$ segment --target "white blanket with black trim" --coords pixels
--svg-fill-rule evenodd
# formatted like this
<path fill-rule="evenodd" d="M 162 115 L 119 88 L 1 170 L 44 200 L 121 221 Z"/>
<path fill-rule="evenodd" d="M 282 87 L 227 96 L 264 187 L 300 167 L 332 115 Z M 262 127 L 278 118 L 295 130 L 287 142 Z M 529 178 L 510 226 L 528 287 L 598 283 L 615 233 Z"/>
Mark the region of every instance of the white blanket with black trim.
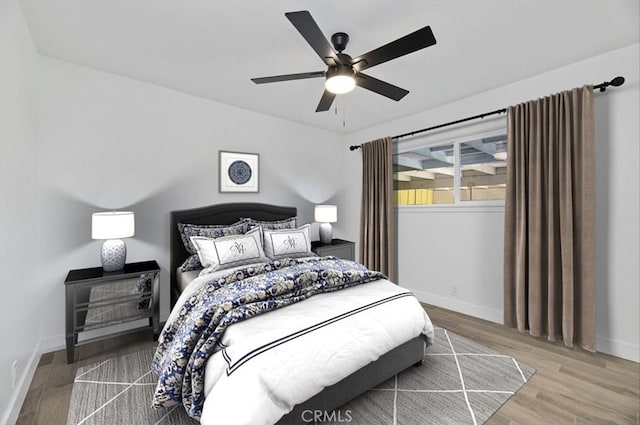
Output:
<path fill-rule="evenodd" d="M 423 333 L 429 343 L 433 337 L 433 325 L 417 299 L 408 291 L 382 278 L 364 285 L 359 285 L 339 291 L 317 295 L 300 303 L 288 306 L 233 325 L 226 330 L 215 352 L 208 360 L 205 373 L 205 400 L 200 424 L 250 425 L 272 424 L 292 410 L 294 406 L 312 397 L 326 387 L 334 384 L 393 349 Z M 197 280 L 191 284 L 197 286 Z"/>

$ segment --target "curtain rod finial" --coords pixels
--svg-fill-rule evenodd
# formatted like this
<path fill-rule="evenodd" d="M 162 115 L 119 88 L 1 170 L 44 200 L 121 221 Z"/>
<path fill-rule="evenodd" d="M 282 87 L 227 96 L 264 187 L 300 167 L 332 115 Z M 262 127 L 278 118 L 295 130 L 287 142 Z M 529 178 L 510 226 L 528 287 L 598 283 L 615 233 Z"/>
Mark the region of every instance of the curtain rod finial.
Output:
<path fill-rule="evenodd" d="M 611 80 L 610 84 L 613 86 L 618 87 L 624 84 L 625 80 L 625 78 L 621 76 L 618 76 Z"/>
<path fill-rule="evenodd" d="M 606 81 L 595 87 L 598 87 L 600 92 L 605 92 L 607 87 L 610 86 L 618 87 L 624 84 L 625 80 L 625 78 L 621 76 L 616 77 L 610 81 Z"/>
<path fill-rule="evenodd" d="M 361 146 L 359 145 L 352 145 L 349 147 L 350 151 L 353 151 L 361 148 Z"/>

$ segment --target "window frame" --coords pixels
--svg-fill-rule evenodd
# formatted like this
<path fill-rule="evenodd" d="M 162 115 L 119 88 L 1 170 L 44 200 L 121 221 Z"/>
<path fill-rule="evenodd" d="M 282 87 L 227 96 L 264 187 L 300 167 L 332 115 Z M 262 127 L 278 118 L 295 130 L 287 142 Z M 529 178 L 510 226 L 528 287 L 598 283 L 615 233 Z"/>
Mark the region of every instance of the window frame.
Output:
<path fill-rule="evenodd" d="M 441 135 L 428 142 L 419 143 L 416 141 L 425 139 L 430 136 L 416 137 L 410 140 L 397 142 L 394 150 L 394 154 L 407 153 L 422 148 L 428 148 L 447 145 L 453 145 L 454 153 L 454 161 L 453 165 L 454 171 L 453 181 L 454 203 L 450 204 L 439 204 L 401 205 L 395 204 L 395 208 L 404 210 L 407 209 L 417 209 L 438 210 L 443 211 L 447 209 L 467 209 L 467 210 L 487 208 L 491 210 L 495 208 L 503 209 L 505 204 L 505 200 L 461 200 L 462 177 L 462 173 L 460 157 L 460 150 L 461 144 L 484 138 L 506 135 L 507 131 L 505 118 L 503 125 L 493 126 L 494 128 L 483 131 L 467 131 L 466 134 L 458 136 L 448 133 L 459 133 L 455 130 L 448 132 L 443 132 Z"/>

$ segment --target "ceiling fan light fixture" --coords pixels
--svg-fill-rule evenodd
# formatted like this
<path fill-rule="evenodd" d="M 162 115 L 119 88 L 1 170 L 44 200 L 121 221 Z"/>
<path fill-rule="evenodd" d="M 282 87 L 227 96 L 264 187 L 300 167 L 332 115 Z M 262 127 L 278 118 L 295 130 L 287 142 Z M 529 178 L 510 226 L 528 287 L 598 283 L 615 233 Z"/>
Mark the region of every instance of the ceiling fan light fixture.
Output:
<path fill-rule="evenodd" d="M 331 67 L 327 73 L 327 77 L 325 86 L 328 91 L 335 94 L 343 94 L 352 91 L 356 84 L 354 76 L 355 72 L 347 66 L 343 66 L 341 67 Z"/>
<path fill-rule="evenodd" d="M 348 33 L 340 32 L 334 33 L 331 38 L 331 43 L 326 38 L 308 10 L 301 10 L 285 13 L 286 17 L 329 69 L 325 71 L 316 71 L 257 78 L 250 79 L 256 84 L 273 83 L 277 82 L 322 77 L 326 78 L 325 87 L 315 112 L 323 112 L 329 110 L 337 95 L 349 92 L 357 85 L 362 88 L 396 101 L 401 100 L 409 91 L 370 76 L 362 72 L 367 69 L 436 44 L 436 40 L 430 27 L 426 26 L 409 34 L 354 58 L 344 52 L 349 41 Z"/>
<path fill-rule="evenodd" d="M 342 76 L 338 75 L 327 79 L 325 86 L 328 91 L 335 94 L 343 94 L 351 91 L 355 86 L 355 78 L 348 76 Z"/>

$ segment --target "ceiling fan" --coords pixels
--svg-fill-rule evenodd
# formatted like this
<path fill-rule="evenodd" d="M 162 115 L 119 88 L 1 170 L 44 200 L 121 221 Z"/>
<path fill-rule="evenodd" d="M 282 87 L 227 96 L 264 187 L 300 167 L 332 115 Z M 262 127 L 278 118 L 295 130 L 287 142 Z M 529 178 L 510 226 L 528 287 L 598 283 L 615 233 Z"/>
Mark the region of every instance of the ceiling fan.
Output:
<path fill-rule="evenodd" d="M 311 78 L 326 77 L 326 83 L 324 92 L 317 107 L 316 112 L 329 110 L 337 94 L 345 93 L 353 89 L 356 85 L 397 101 L 403 98 L 409 91 L 362 73 L 366 69 L 430 46 L 436 44 L 435 38 L 429 26 L 423 28 L 355 58 L 343 53 L 349 40 L 347 33 L 340 32 L 333 34 L 331 38 L 332 48 L 315 21 L 308 11 L 287 12 L 284 14 L 329 68 L 325 71 L 308 72 L 250 79 L 255 83 L 260 84 Z"/>

